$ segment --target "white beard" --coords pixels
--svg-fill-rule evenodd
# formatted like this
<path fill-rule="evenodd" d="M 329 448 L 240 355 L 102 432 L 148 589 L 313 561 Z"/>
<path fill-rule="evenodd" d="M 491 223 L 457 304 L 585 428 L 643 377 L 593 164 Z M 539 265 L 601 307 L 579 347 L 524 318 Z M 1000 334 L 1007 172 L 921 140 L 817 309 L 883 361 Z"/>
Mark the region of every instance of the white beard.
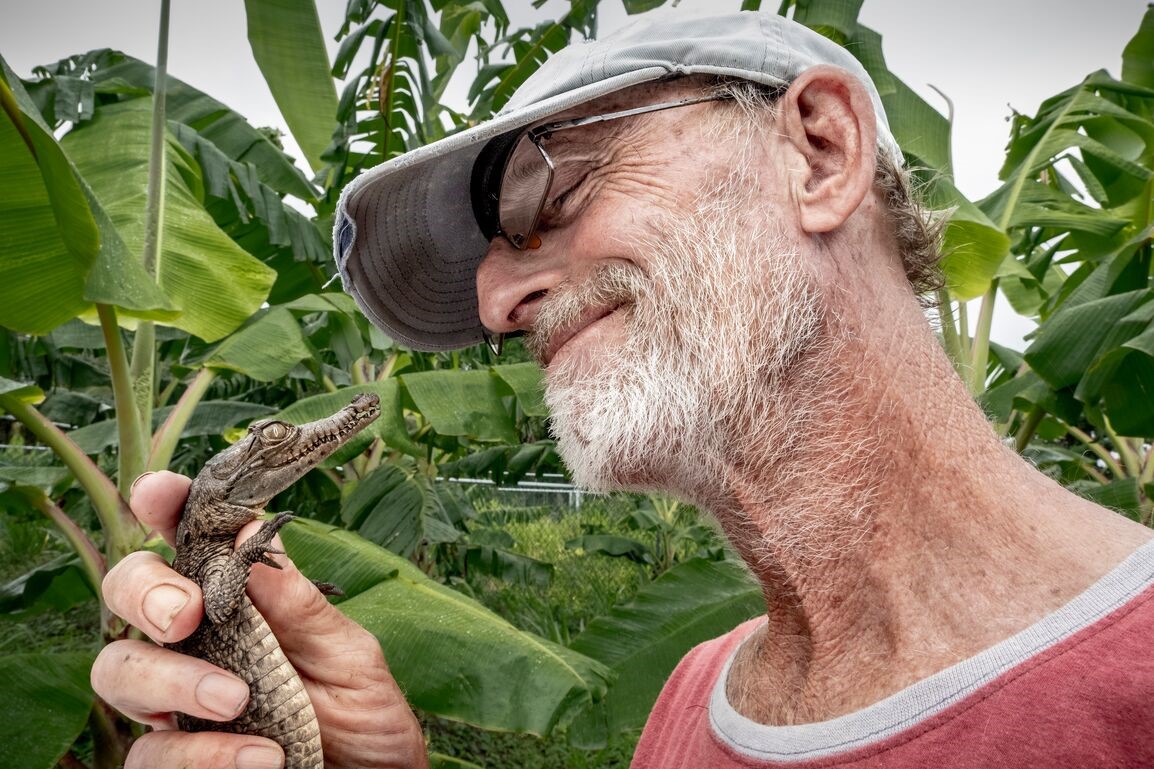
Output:
<path fill-rule="evenodd" d="M 728 467 L 740 458 L 741 447 L 793 444 L 788 432 L 801 426 L 773 404 L 793 363 L 819 340 L 823 324 L 822 305 L 813 279 L 801 266 L 796 247 L 781 233 L 757 232 L 741 222 L 744 196 L 730 192 L 732 184 L 711 195 L 693 212 L 675 221 L 661 223 L 662 237 L 643 244 L 645 270 L 631 264 L 608 263 L 582 284 L 558 286 L 545 300 L 527 344 L 539 352 L 553 331 L 592 305 L 625 302 L 626 341 L 613 349 L 597 350 L 594 365 L 569 359 L 552 364 L 547 371 L 546 397 L 559 450 L 578 485 L 595 491 L 660 489 L 713 508 L 719 501 Z"/>

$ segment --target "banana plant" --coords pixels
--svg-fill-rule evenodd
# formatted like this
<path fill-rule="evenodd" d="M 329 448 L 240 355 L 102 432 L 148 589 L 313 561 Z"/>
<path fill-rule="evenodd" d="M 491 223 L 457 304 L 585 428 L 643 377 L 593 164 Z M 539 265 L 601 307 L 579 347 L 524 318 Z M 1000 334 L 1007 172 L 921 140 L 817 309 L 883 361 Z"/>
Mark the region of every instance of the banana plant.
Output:
<path fill-rule="evenodd" d="M 0 610 L 17 615 L 98 595 L 104 569 L 144 541 L 125 504 L 129 483 L 143 469 L 175 466 L 191 471 L 245 421 L 272 414 L 305 420 L 368 388 L 380 394 L 386 412 L 362 442 L 306 479 L 291 499 L 293 506 L 341 528 L 306 522 L 285 533 L 294 557 L 320 579 L 337 562 L 349 597 L 341 608 L 377 634 L 414 702 L 434 713 L 496 729 L 548 733 L 561 727 L 590 746 L 639 725 L 662 681 L 684 649 L 757 612 L 757 590 L 727 561 L 691 559 L 674 565 L 636 600 L 594 623 L 567 648 L 516 629 L 427 575 L 436 552 L 465 551 L 468 511 L 439 493 L 433 477 L 449 473 L 514 478 L 556 461 L 544 435 L 539 373 L 531 366 L 497 365 L 485 349 L 427 356 L 398 348 L 366 324 L 345 296 L 323 290 L 330 277 L 327 219 L 343 184 L 358 171 L 479 120 L 498 107 L 547 55 L 596 29 L 596 1 L 574 0 L 560 19 L 514 30 L 500 2 L 350 1 L 335 61 L 329 62 L 313 4 L 246 0 L 252 49 L 314 176 L 311 181 L 273 141 L 234 111 L 166 73 L 163 36 L 156 66 L 102 49 L 57 62 L 22 82 L 0 61 L 0 324 L 8 330 L 0 346 L 0 431 L 10 440 L 50 448 L 58 462 L 0 460 L 0 509 L 34 511 L 53 524 L 70 553 L 0 588 Z M 1125 52 L 1121 79 L 1100 73 L 1046 102 L 1035 117 L 1017 116 L 1001 189 L 984 201 L 968 202 L 950 184 L 949 123 L 885 69 L 879 34 L 856 22 L 860 3 L 786 2 L 780 10 L 849 46 L 871 71 L 908 159 L 932 170 L 934 202 L 954 209 L 946 231 L 948 292 L 943 295 L 943 339 L 972 390 L 1023 450 L 1072 486 L 1150 522 L 1153 418 L 1144 388 L 1150 374 L 1151 160 L 1154 19 L 1150 12 Z M 72 745 L 87 723 L 93 736 L 92 767 L 119 765 L 132 729 L 93 697 L 85 679 L 91 653 L 0 655 L 0 678 L 6 688 L 0 730 L 15 767 L 81 764 Z M 1024 354 L 989 344 L 992 297 L 999 290 L 1042 325 Z M 476 73 L 468 107 L 443 105 L 444 88 L 472 49 Z M 483 679 L 485 697 L 445 696 L 452 676 Z M 507 568 L 494 539 L 479 545 L 471 564 Z M 515 658 L 516 680 L 498 681 L 477 670 Z M 964 300 L 982 297 L 978 334 L 968 335 Z M 644 521 L 679 525 L 675 509 L 656 507 Z M 126 631 L 105 613 L 101 642 Z M 290 196 L 319 212 L 312 220 L 285 201 Z M 661 1 L 631 0 L 630 11 L 649 10 Z"/>
<path fill-rule="evenodd" d="M 999 267 L 1000 288 L 1019 313 L 1038 317 L 1039 325 L 1022 354 L 996 347 L 989 388 L 981 400 L 1018 448 L 1083 492 L 1148 524 L 1154 523 L 1154 466 L 1149 443 L 1154 433 L 1154 410 L 1147 392 L 1154 365 L 1154 296 L 1149 282 L 1154 263 L 1154 65 L 1148 54 L 1154 44 L 1154 10 L 1148 10 L 1138 32 L 1125 47 L 1120 79 L 1103 70 L 1045 101 L 1034 116 L 1015 114 L 1000 188 L 978 204 L 1012 236 L 1014 254 Z"/>
<path fill-rule="evenodd" d="M 281 399 L 320 389 L 341 400 L 357 388 L 378 387 L 406 395 L 407 417 L 395 396 L 389 439 L 381 435 L 338 470 L 354 485 L 393 457 L 420 454 L 428 461 L 454 443 L 460 457 L 472 442 L 516 441 L 520 434 L 506 415 L 521 402 L 511 385 L 479 405 L 481 434 L 446 404 L 499 374 L 464 369 L 436 372 L 439 361 L 380 347 L 370 354 L 347 297 L 317 294 L 330 275 L 324 229 L 283 202 L 287 194 L 311 205 L 323 195 L 270 140 L 227 107 L 166 74 L 165 5 L 158 65 L 154 68 L 114 51 L 93 51 L 41 69 L 35 81 L 22 82 L 0 61 L 0 152 L 6 159 L 0 175 L 1 323 L 8 329 L 0 358 L 0 411 L 15 420 L 5 433 L 50 449 L 69 472 L 63 476 L 9 462 L 0 468 L 0 500 L 38 510 L 56 525 L 75 555 L 26 575 L 0 590 L 13 613 L 30 612 L 62 595 L 78 573 L 86 590 L 98 597 L 104 571 L 145 539 L 125 504 L 132 479 L 145 469 L 167 467 L 192 438 L 207 439 L 272 408 L 234 408 L 238 394 L 280 390 Z M 90 655 L 41 655 L 0 660 L 20 698 L 7 698 L 4 722 L 20 735 L 52 728 L 52 737 L 14 758 L 20 766 L 80 765 L 69 746 L 87 721 L 92 732 L 94 767 L 119 766 L 133 734 L 129 725 L 93 697 L 81 674 Z M 452 656 L 477 664 L 520 636 L 530 683 L 558 676 L 567 683 L 544 685 L 515 710 L 494 711 L 477 703 L 439 706 L 445 714 L 497 729 L 546 731 L 572 718 L 581 704 L 600 698 L 610 674 L 598 663 L 518 632 L 464 597 L 454 604 L 474 629 L 493 627 L 496 634 L 452 647 Z M 30 373 L 49 387 L 62 369 L 87 370 L 86 392 L 68 400 L 22 376 Z M 94 403 L 87 416 L 116 415 L 72 431 L 45 413 Z M 341 547 L 394 565 L 400 575 L 412 567 L 392 553 L 352 535 Z M 416 607 L 436 585 L 426 577 L 412 574 L 391 582 Z M 124 636 L 128 629 L 104 611 L 101 642 Z M 100 523 L 94 536 L 73 518 L 89 504 Z M 430 612 L 415 612 L 415 638 L 436 625 Z M 61 503 L 75 485 L 85 492 L 75 511 Z M 323 353 L 305 334 L 313 329 L 327 336 Z M 51 350 L 49 366 L 36 361 L 37 350 Z M 267 57 L 268 35 L 253 42 Z M 100 323 L 95 337 L 77 323 Z M 495 406 L 506 419 L 482 413 Z M 322 43 L 301 50 L 323 53 Z M 407 368 L 406 382 L 391 378 Z"/>
<path fill-rule="evenodd" d="M 655 579 L 681 562 L 694 558 L 718 561 L 727 556 L 719 531 L 702 523 L 696 510 L 676 500 L 657 495 L 649 495 L 638 499 L 634 510 L 627 512 L 614 530 L 624 529 L 636 532 L 636 536 L 625 536 L 601 529 L 593 528 L 566 543 L 567 547 L 589 553 L 612 557 L 620 557 L 649 566 Z"/>

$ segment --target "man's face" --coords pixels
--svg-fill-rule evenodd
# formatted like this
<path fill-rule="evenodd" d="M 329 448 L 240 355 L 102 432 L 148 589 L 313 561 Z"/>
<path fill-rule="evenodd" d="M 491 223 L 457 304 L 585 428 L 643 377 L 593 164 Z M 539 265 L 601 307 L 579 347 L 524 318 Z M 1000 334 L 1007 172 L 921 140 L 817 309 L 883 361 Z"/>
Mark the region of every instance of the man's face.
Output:
<path fill-rule="evenodd" d="M 741 154 L 708 127 L 706 103 L 674 113 L 637 118 L 610 131 L 575 130 L 548 149 L 555 159 L 562 201 L 545 210 L 539 249 L 518 252 L 498 237 L 477 275 L 484 323 L 497 330 L 511 323 L 528 332 L 526 344 L 546 369 L 546 395 L 561 453 L 579 485 L 597 489 L 662 487 L 699 498 L 718 473 L 711 461 L 729 454 L 731 436 L 749 432 L 748 420 L 763 419 L 767 398 L 790 363 L 812 342 L 821 323 L 816 294 L 782 222 L 767 214 L 769 194 L 758 188 L 761 176 L 737 159 Z"/>

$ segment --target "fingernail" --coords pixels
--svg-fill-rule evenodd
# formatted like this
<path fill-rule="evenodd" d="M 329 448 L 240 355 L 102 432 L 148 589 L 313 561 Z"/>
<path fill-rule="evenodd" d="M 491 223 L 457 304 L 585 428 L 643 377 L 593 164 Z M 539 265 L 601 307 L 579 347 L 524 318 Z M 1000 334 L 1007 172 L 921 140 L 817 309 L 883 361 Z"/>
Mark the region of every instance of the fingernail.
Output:
<path fill-rule="evenodd" d="M 151 589 L 145 596 L 142 607 L 145 617 L 162 632 L 167 631 L 171 625 L 174 618 L 188 602 L 190 595 L 176 586 L 164 584 Z"/>
<path fill-rule="evenodd" d="M 245 746 L 238 752 L 235 765 L 237 769 L 281 769 L 284 765 L 284 757 L 282 752 L 276 748 L 269 746 Z"/>
<path fill-rule="evenodd" d="M 135 490 L 136 486 L 144 479 L 156 473 L 153 471 L 148 471 L 138 476 L 133 482 L 130 488 L 130 493 Z"/>
<path fill-rule="evenodd" d="M 249 689 L 245 683 L 236 678 L 218 673 L 207 673 L 196 686 L 195 697 L 198 704 L 225 719 L 231 719 L 236 717 L 248 701 Z"/>

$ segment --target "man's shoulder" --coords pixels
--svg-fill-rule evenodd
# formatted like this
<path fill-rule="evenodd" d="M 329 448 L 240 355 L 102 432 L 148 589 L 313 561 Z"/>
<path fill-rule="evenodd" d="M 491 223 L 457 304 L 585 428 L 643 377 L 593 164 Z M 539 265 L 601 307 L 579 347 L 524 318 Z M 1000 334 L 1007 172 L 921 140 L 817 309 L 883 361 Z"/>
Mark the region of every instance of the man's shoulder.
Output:
<path fill-rule="evenodd" d="M 674 758 L 686 765 L 687 756 L 698 756 L 702 750 L 712 751 L 708 721 L 709 701 L 714 688 L 737 647 L 767 621 L 763 615 L 742 623 L 727 633 L 699 644 L 686 653 L 666 682 L 648 719 L 634 758 L 633 767 L 667 767 Z"/>

